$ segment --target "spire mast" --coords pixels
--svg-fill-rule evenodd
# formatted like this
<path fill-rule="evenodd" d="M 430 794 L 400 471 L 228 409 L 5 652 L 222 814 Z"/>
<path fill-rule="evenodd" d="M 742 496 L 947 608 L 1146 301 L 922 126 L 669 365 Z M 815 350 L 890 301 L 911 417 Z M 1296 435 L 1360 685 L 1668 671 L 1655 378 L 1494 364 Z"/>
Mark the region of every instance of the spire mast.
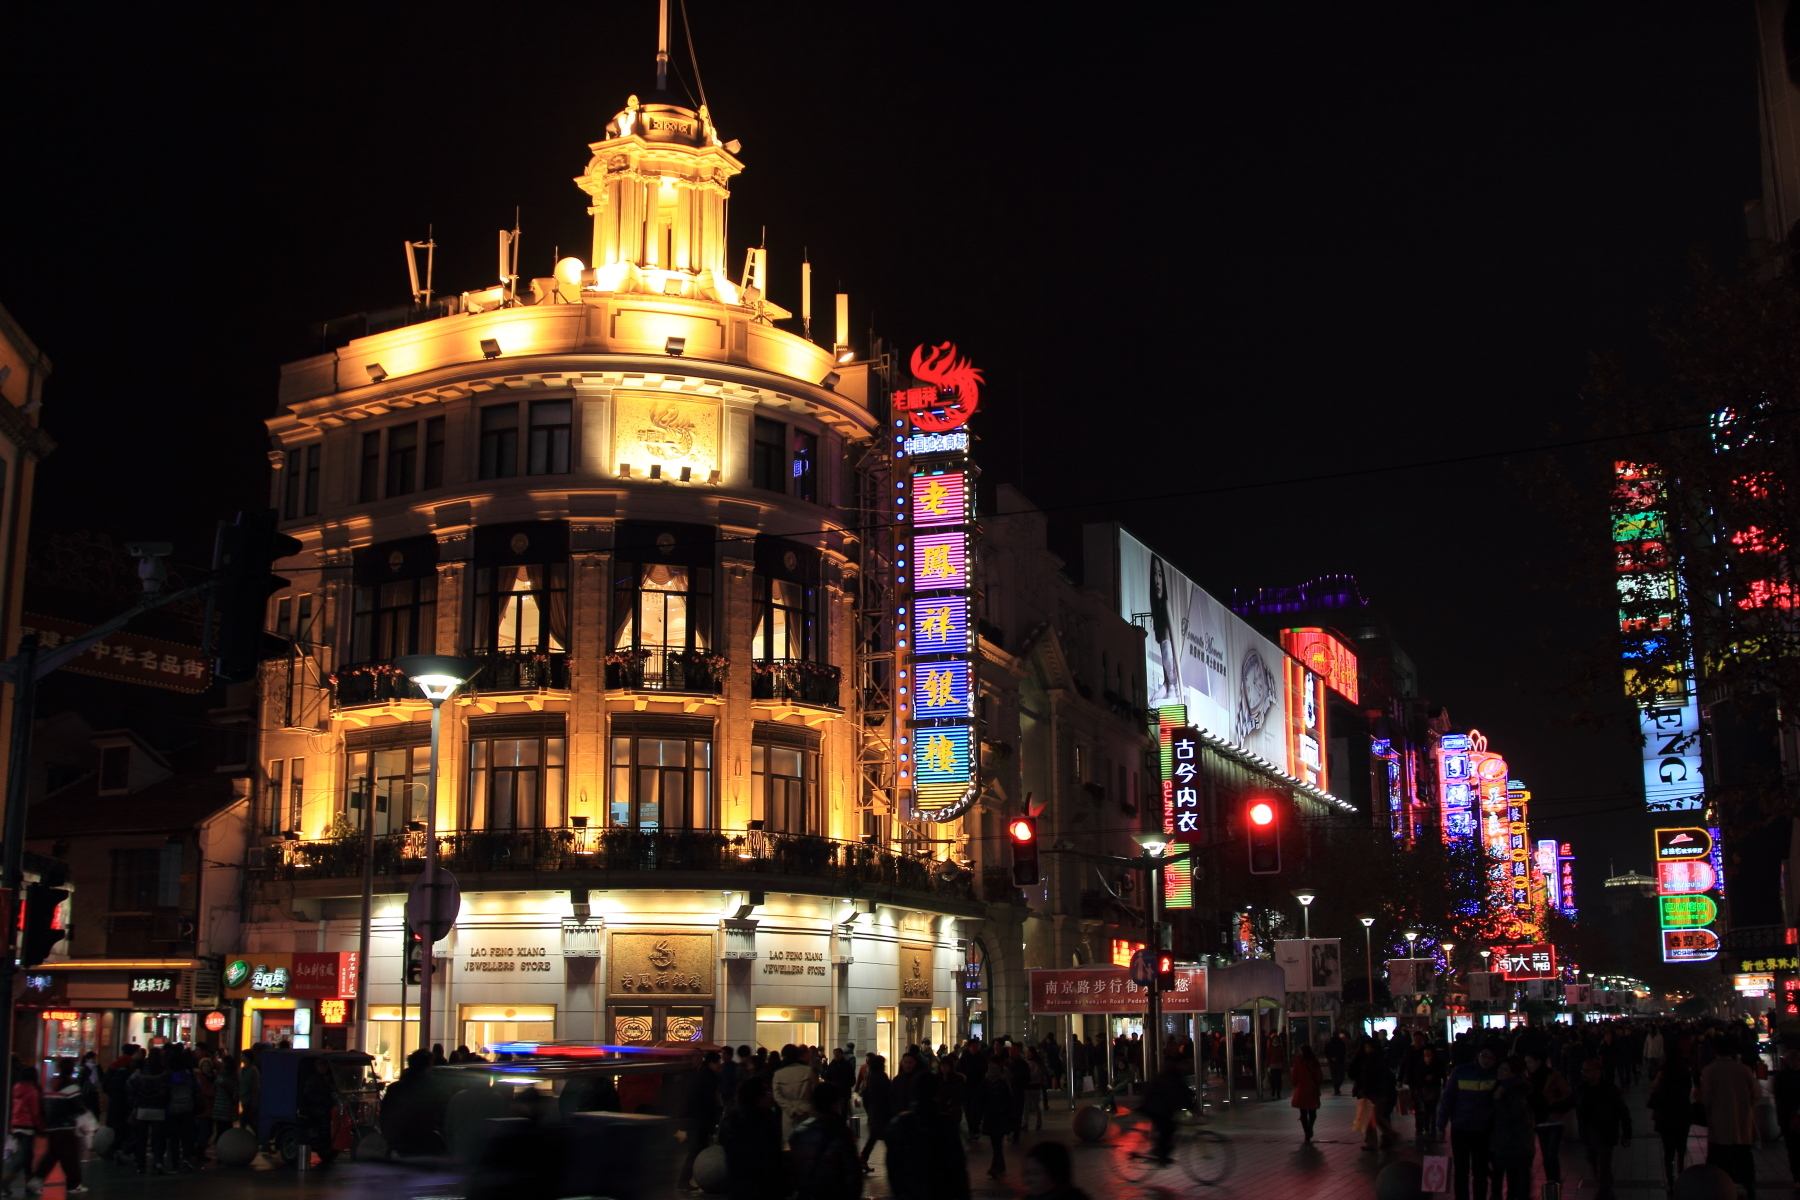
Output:
<path fill-rule="evenodd" d="M 665 92 L 667 87 L 667 76 L 669 59 L 668 48 L 668 0 L 659 0 L 658 46 L 656 60 L 656 86 L 659 93 Z"/>

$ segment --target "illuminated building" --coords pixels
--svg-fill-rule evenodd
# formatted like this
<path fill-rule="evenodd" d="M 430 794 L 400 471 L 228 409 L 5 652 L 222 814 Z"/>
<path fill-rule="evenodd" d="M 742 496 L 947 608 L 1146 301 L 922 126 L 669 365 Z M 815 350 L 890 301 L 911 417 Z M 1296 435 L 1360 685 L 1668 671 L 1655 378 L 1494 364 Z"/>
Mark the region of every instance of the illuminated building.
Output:
<path fill-rule="evenodd" d="M 0 307 L 0 656 L 10 657 L 18 648 L 23 607 L 26 567 L 37 464 L 54 445 L 40 426 L 45 384 L 53 368 L 50 359 L 39 350 L 4 307 Z M 0 728 L 11 729 L 14 692 L 12 683 L 0 683 Z M 0 779 L 10 758 L 10 744 L 0 748 Z"/>
<path fill-rule="evenodd" d="M 607 126 L 577 180 L 594 222 L 589 262 L 566 258 L 551 276 L 524 279 L 504 250 L 497 284 L 415 307 L 281 373 L 279 415 L 270 420 L 273 504 L 304 552 L 280 568 L 293 586 L 271 602 L 271 623 L 295 651 L 263 668 L 263 784 L 257 789 L 254 912 L 240 958 L 356 948 L 365 821 L 374 832 L 375 928 L 359 1013 L 321 1036 L 341 1043 L 369 1016 L 371 1049 L 389 1075 L 402 1056 L 400 904 L 423 853 L 429 707 L 394 665 L 406 653 L 472 656 L 481 671 L 446 707 L 435 837 L 462 892 L 462 919 L 442 943 L 430 1041 L 476 1045 L 519 1039 L 855 1044 L 888 1053 L 961 1036 L 970 939 L 985 908 L 961 820 L 921 821 L 908 791 L 869 773 L 893 755 L 890 724 L 863 719 L 897 660 L 872 658 L 870 688 L 852 670 L 892 626 L 890 560 L 865 541 L 869 461 L 881 459 L 887 384 L 850 350 L 843 307 L 830 349 L 783 327 L 760 249 L 740 277 L 728 273 L 724 202 L 742 164 L 707 112 L 661 95 L 630 99 Z M 967 673 L 918 697 L 968 713 Z M 965 771 L 975 751 L 971 721 L 960 745 Z"/>

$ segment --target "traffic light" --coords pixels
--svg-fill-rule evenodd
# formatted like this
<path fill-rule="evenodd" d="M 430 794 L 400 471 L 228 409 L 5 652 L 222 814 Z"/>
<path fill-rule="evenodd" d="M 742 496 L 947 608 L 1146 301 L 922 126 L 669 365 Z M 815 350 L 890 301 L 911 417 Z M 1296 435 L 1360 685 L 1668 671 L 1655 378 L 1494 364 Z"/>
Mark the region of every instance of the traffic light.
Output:
<path fill-rule="evenodd" d="M 422 935 L 408 925 L 406 932 L 407 941 L 406 960 L 406 982 L 410 985 L 420 985 L 422 981 L 422 974 L 424 947 Z"/>
<path fill-rule="evenodd" d="M 1039 850 L 1036 832 L 1036 819 L 1028 815 L 1011 818 L 1007 827 L 1009 839 L 1011 843 L 1013 880 L 1016 885 L 1031 885 L 1039 882 Z"/>
<path fill-rule="evenodd" d="M 216 583 L 212 604 L 218 618 L 215 648 L 215 674 L 224 681 L 245 681 L 253 678 L 260 662 L 284 653 L 285 643 L 266 633 L 268 598 L 289 584 L 287 579 L 271 573 L 275 561 L 299 553 L 303 546 L 298 540 L 275 531 L 276 513 L 272 509 L 238 514 L 234 523 L 219 525 L 213 565 Z"/>
<path fill-rule="evenodd" d="M 1254 874 L 1278 874 L 1281 868 L 1280 845 L 1280 825 L 1276 807 L 1273 801 L 1259 799 L 1251 803 L 1246 810 L 1249 853 L 1249 873 Z"/>
<path fill-rule="evenodd" d="M 45 961 L 55 944 L 64 938 L 64 931 L 55 927 L 58 907 L 71 894 L 66 890 L 37 883 L 32 883 L 25 890 L 20 953 L 20 964 L 25 967 L 32 967 Z"/>
<path fill-rule="evenodd" d="M 1167 992 L 1175 990 L 1175 960 L 1171 951 L 1164 950 L 1156 952 L 1155 961 L 1156 991 Z"/>

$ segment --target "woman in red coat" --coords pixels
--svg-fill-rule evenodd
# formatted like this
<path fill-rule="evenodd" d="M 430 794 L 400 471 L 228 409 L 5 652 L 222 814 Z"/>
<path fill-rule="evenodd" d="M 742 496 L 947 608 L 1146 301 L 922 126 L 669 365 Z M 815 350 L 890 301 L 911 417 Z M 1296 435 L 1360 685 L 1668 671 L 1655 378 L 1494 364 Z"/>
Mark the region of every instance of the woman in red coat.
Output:
<path fill-rule="evenodd" d="M 1322 1072 L 1318 1058 L 1310 1045 L 1302 1045 L 1292 1067 L 1292 1107 L 1298 1109 L 1305 1142 L 1312 1142 L 1314 1126 L 1321 1103 Z"/>

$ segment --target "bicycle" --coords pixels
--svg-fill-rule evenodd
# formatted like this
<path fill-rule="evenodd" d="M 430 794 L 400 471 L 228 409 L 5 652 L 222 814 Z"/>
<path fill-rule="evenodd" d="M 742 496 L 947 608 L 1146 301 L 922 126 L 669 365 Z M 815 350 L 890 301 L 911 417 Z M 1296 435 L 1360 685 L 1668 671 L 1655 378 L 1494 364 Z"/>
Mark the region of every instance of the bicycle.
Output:
<path fill-rule="evenodd" d="M 1154 1152 L 1155 1127 L 1141 1122 L 1122 1129 L 1116 1143 L 1120 1154 L 1115 1161 L 1115 1171 L 1124 1182 L 1135 1184 L 1151 1181 L 1158 1175 L 1171 1172 L 1177 1167 L 1195 1183 L 1204 1186 L 1218 1186 L 1231 1172 L 1235 1162 L 1235 1150 L 1231 1137 L 1203 1126 L 1196 1119 L 1178 1125 L 1169 1158 L 1159 1158 Z"/>

